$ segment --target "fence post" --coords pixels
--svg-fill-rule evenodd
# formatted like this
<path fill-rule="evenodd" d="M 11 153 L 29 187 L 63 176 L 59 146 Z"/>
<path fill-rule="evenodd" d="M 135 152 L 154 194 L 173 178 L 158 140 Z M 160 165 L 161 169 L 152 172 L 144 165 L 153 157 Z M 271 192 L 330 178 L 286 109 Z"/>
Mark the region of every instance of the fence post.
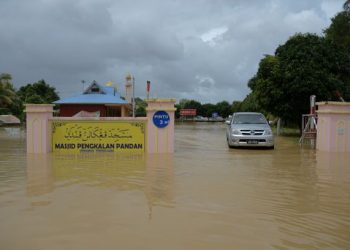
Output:
<path fill-rule="evenodd" d="M 147 153 L 174 153 L 174 136 L 175 112 L 176 108 L 174 107 L 176 100 L 174 99 L 159 99 L 155 98 L 146 100 L 148 107 L 146 108 L 148 120 L 147 147 Z"/>
<path fill-rule="evenodd" d="M 49 104 L 25 104 L 26 110 L 25 108 L 26 116 L 26 133 L 27 149 L 27 153 L 46 153 L 51 152 L 52 148 L 51 133 L 51 125 L 49 120 L 53 115 L 53 106 L 55 105 Z"/>
<path fill-rule="evenodd" d="M 317 133 L 316 148 L 321 151 L 336 152 L 350 152 L 350 102 L 317 102 L 318 108 L 317 115 L 318 113 Z"/>

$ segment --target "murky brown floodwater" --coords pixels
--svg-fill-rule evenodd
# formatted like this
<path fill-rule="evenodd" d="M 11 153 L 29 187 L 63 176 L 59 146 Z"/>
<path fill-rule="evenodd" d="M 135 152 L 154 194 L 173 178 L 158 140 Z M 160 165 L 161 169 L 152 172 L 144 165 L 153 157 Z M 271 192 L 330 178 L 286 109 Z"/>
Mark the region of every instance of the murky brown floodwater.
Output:
<path fill-rule="evenodd" d="M 172 155 L 158 155 L 98 154 L 27 156 L 25 152 L 25 138 L 18 133 L 9 133 L 0 128 L 0 249 L 8 250 L 15 249 L 37 250 L 44 249 L 85 249 L 202 249 L 350 249 L 350 155 L 319 153 L 306 148 L 302 149 L 297 145 L 297 138 L 277 138 L 276 150 L 246 150 L 228 149 L 225 140 L 225 124 L 180 124 L 176 126 L 176 152 Z"/>

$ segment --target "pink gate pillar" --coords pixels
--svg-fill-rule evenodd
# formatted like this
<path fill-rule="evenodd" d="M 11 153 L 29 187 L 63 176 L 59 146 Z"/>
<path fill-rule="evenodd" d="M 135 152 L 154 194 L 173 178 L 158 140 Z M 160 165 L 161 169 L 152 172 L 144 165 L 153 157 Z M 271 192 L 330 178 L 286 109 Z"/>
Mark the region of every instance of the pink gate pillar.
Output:
<path fill-rule="evenodd" d="M 176 100 L 174 99 L 149 99 L 145 102 L 149 103 L 147 109 L 146 107 L 148 120 L 147 149 L 148 153 L 174 153 L 174 126 L 175 112 L 176 108 L 174 107 Z M 169 123 L 166 127 L 162 128 L 158 128 L 153 122 L 153 115 L 158 111 L 164 111 L 168 113 L 170 119 Z"/>
<path fill-rule="evenodd" d="M 27 138 L 27 153 L 46 153 L 51 152 L 51 125 L 49 120 L 53 115 L 53 106 L 55 105 L 49 104 L 26 104 L 25 107 L 26 116 Z"/>
<path fill-rule="evenodd" d="M 317 140 L 316 147 L 318 150 L 332 152 L 350 152 L 350 102 L 317 102 L 318 108 L 317 115 L 318 113 L 317 132 Z"/>

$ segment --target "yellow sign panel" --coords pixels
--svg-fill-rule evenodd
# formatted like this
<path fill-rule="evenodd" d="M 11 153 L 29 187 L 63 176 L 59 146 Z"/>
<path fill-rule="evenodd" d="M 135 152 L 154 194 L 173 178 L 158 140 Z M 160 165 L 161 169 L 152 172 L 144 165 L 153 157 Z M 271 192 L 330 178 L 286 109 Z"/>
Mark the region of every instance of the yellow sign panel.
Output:
<path fill-rule="evenodd" d="M 109 121 L 52 121 L 52 138 L 53 152 L 145 152 L 145 122 Z"/>

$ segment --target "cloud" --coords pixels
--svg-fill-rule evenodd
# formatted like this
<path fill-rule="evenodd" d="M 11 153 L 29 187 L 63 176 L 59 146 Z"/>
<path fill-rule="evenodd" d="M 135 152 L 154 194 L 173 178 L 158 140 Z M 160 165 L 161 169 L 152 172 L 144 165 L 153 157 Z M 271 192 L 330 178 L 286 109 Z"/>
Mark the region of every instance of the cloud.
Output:
<path fill-rule="evenodd" d="M 227 32 L 228 28 L 224 26 L 224 27 L 215 28 L 208 31 L 201 35 L 201 37 L 202 41 L 207 43 L 211 46 L 213 47 L 219 42 L 222 40 L 223 40 L 223 35 Z"/>
<path fill-rule="evenodd" d="M 318 27 L 323 27 L 327 24 L 326 20 L 323 19 L 319 16 L 317 14 L 314 10 L 303 10 L 297 13 L 290 13 L 284 18 L 284 22 L 290 27 L 292 27 L 302 33 L 311 32 L 315 32 L 320 33 L 318 29 L 320 28 Z"/>
<path fill-rule="evenodd" d="M 342 5 L 345 1 L 346 0 L 342 1 L 326 0 L 323 0 L 321 4 L 321 9 L 325 14 L 328 20 L 329 19 L 330 19 L 336 15 L 336 13 L 340 11 L 340 7 L 342 7 Z"/>
<path fill-rule="evenodd" d="M 110 80 L 119 84 L 119 89 L 123 90 L 124 77 L 129 73 L 135 75 L 136 85 L 136 94 L 141 97 L 146 95 L 145 88 L 147 79 L 152 82 L 151 96 L 168 97 L 197 99 L 202 102 L 211 102 L 241 100 L 249 93 L 247 82 L 255 73 L 259 62 L 264 54 L 272 54 L 278 45 L 283 43 L 296 32 L 312 32 L 320 34 L 330 22 L 329 18 L 342 9 L 342 0 L 305 1 L 277 0 L 260 1 L 226 0 L 213 1 L 205 0 L 186 1 L 154 0 L 147 1 L 111 0 L 35 0 L 31 1 L 11 0 L 2 0 L 0 4 L 0 47 L 2 52 L 0 58 L 0 71 L 11 73 L 16 87 L 44 78 L 49 83 L 55 86 L 63 97 L 76 94 L 82 90 L 81 80 L 88 82 L 96 80 L 102 84 Z"/>

